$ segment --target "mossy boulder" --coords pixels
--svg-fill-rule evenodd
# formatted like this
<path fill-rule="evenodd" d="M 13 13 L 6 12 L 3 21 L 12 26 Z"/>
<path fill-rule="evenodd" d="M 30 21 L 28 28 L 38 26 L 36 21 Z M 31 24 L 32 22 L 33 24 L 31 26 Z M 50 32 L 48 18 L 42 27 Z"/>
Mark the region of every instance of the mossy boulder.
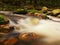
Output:
<path fill-rule="evenodd" d="M 48 11 L 48 8 L 44 6 L 44 8 L 43 6 L 41 10 L 44 14 L 45 13 Z"/>
<path fill-rule="evenodd" d="M 34 16 L 36 16 L 36 17 L 45 19 L 47 16 L 46 14 L 40 13 L 35 13 Z"/>
<path fill-rule="evenodd" d="M 8 18 L 4 17 L 5 16 L 0 15 L 0 25 L 8 24 L 9 22 Z"/>
<path fill-rule="evenodd" d="M 27 15 L 32 16 L 35 14 L 32 12 L 28 12 Z"/>
<path fill-rule="evenodd" d="M 28 13 L 27 10 L 23 9 L 19 9 L 17 10 L 13 13 L 20 14 L 27 14 Z"/>
<path fill-rule="evenodd" d="M 55 9 L 53 10 L 52 11 L 53 15 L 57 15 L 56 14 L 60 13 L 60 9 Z"/>

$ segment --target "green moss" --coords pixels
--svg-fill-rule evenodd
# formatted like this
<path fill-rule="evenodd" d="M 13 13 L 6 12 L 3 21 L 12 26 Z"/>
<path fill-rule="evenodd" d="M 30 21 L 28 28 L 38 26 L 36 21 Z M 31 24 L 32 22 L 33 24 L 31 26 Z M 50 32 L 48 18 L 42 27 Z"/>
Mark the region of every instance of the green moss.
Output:
<path fill-rule="evenodd" d="M 2 15 L 0 15 L 0 24 L 8 24 L 9 22 L 9 20 Z"/>
<path fill-rule="evenodd" d="M 38 11 L 39 10 L 31 9 L 26 11 L 34 13 Z"/>
<path fill-rule="evenodd" d="M 4 20 L 4 16 L 0 15 L 0 21 Z"/>
<path fill-rule="evenodd" d="M 14 12 L 17 14 L 27 14 L 27 10 L 23 9 L 18 9 Z"/>

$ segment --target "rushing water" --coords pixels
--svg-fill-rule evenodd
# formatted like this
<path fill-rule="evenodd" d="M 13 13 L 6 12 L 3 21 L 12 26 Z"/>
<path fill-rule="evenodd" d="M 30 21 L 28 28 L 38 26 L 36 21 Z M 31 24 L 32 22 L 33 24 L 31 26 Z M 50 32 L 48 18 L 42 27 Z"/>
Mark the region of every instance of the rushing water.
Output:
<path fill-rule="evenodd" d="M 44 41 L 51 43 L 51 42 L 60 41 L 60 23 L 59 22 L 55 22 L 50 20 L 45 20 L 43 19 L 39 20 L 38 24 L 35 25 L 31 23 L 30 18 L 25 18 L 27 19 L 22 19 L 18 20 L 18 22 L 17 27 L 20 29 L 17 29 L 19 33 L 20 32 L 33 32 L 38 34 L 39 35 L 43 35 L 47 37 L 43 39 L 45 40 Z M 15 24 L 11 22 L 10 22 L 12 26 L 14 25 L 15 27 Z"/>
<path fill-rule="evenodd" d="M 18 27 L 20 27 L 19 33 L 20 32 L 32 32 L 37 33 L 37 34 L 46 36 L 46 38 L 44 40 L 48 42 L 60 41 L 60 23 L 51 21 L 52 20 L 42 20 L 44 19 L 39 20 L 38 24 L 34 25 L 30 22 L 30 18 L 25 18 L 27 19 L 22 19 L 18 20 Z"/>

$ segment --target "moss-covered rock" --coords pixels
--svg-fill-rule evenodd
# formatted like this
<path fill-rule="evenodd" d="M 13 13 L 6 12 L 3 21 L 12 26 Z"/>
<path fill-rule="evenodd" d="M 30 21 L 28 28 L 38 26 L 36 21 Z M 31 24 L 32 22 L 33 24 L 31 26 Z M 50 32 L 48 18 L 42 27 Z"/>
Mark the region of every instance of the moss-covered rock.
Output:
<path fill-rule="evenodd" d="M 47 16 L 46 14 L 40 13 L 35 13 L 34 16 L 36 16 L 36 17 L 45 19 Z"/>
<path fill-rule="evenodd" d="M 13 13 L 20 14 L 27 14 L 28 13 L 27 10 L 23 9 L 19 9 L 17 10 Z"/>
<path fill-rule="evenodd" d="M 0 15 L 0 25 L 8 24 L 9 22 L 8 18 L 4 17 L 5 16 Z"/>
<path fill-rule="evenodd" d="M 0 21 L 3 20 L 4 20 L 4 18 L 1 14 L 0 16 Z"/>
<path fill-rule="evenodd" d="M 52 11 L 53 15 L 57 15 L 56 14 L 60 13 L 60 9 L 55 9 L 53 10 Z"/>
<path fill-rule="evenodd" d="M 32 12 L 28 12 L 27 15 L 32 16 L 35 14 Z"/>
<path fill-rule="evenodd" d="M 48 8 L 44 6 L 44 8 L 43 6 L 41 10 L 44 14 L 45 13 L 48 11 Z"/>

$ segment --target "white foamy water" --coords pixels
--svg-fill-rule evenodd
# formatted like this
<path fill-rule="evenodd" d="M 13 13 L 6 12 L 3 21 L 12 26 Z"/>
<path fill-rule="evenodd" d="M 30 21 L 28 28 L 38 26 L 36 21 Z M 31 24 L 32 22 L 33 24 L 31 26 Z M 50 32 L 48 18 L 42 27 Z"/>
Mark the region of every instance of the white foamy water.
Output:
<path fill-rule="evenodd" d="M 27 19 L 20 19 L 18 22 L 18 24 L 20 28 L 19 32 L 32 32 L 36 33 L 40 35 L 44 35 L 48 37 L 45 38 L 45 41 L 49 42 L 60 41 L 60 23 L 51 21 L 52 20 L 39 20 L 38 24 L 36 25 L 31 24 L 30 22 L 30 18 L 25 18 Z"/>

